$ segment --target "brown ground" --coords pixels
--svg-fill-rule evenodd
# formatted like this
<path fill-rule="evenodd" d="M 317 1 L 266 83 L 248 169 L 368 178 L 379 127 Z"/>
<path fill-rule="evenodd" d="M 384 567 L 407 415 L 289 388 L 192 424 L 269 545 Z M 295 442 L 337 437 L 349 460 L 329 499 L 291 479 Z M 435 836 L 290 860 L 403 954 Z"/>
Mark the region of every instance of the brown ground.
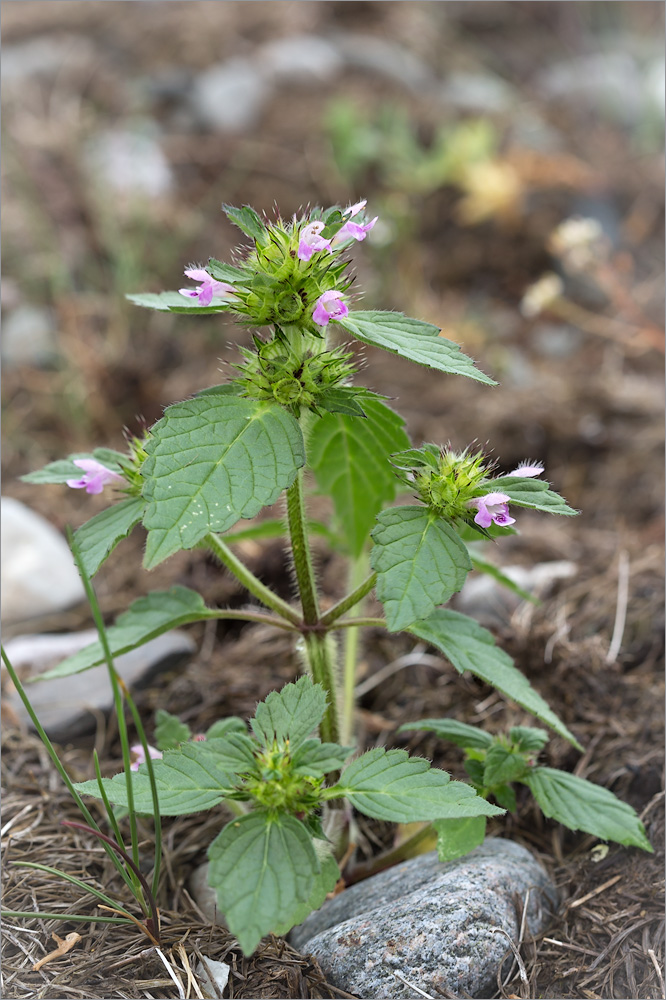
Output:
<path fill-rule="evenodd" d="M 62 71 L 50 90 L 35 80 L 4 97 L 5 301 L 46 304 L 56 311 L 61 357 L 51 370 L 23 367 L 5 371 L 5 493 L 28 503 L 60 527 L 80 524 L 104 502 L 65 489 L 28 487 L 15 477 L 69 452 L 97 445 L 122 446 L 121 428 L 157 420 L 164 405 L 221 379 L 215 359 L 233 357 L 225 342 L 246 335 L 202 317 L 199 323 L 125 307 L 123 291 L 179 287 L 181 267 L 192 260 L 227 256 L 237 238 L 217 210 L 222 200 L 269 209 L 275 199 L 285 216 L 306 203 L 407 197 L 412 229 L 394 250 L 357 248 L 357 268 L 368 306 L 393 307 L 438 323 L 503 384 L 494 390 L 435 374 L 378 352 L 366 351 L 365 383 L 396 398 L 414 441 L 486 441 L 507 471 L 525 456 L 544 460 L 550 480 L 582 514 L 574 521 L 521 514 L 521 533 L 492 554 L 505 564 L 570 559 L 579 570 L 536 607 L 523 606 L 496 631 L 498 639 L 587 749 L 582 757 L 560 740 L 550 742 L 546 761 L 599 782 L 633 805 L 644 819 L 655 855 L 613 846 L 602 860 L 591 852 L 596 841 L 545 821 L 527 797 L 493 832 L 527 843 L 551 869 L 565 900 L 559 920 L 539 942 L 524 941 L 511 977 L 498 986 L 498 997 L 663 998 L 663 610 L 662 353 L 654 325 L 661 315 L 662 163 L 648 143 L 605 118 L 550 104 L 538 110 L 565 137 L 565 150 L 520 168 L 528 206 L 514 220 L 462 227 L 451 210 L 460 195 L 449 187 L 424 195 L 393 195 L 385 176 L 371 170 L 351 187 L 333 167 L 320 122 L 326 90 L 286 88 L 276 94 L 256 131 L 232 138 L 190 133 L 166 98 L 154 107 L 178 184 L 178 196 L 137 216 L 103 200 L 82 179 L 79 156 L 84 138 L 97 128 L 125 121 L 136 109 L 138 79 L 178 64 L 193 72 L 280 35 L 343 28 L 399 41 L 437 71 L 491 66 L 531 99 L 530 79 L 543 62 L 599 47 L 602 27 L 645 37 L 661 32 L 662 9 L 651 3 L 171 3 L 27 2 L 3 4 L 4 44 L 63 33 L 85 37 L 94 54 Z M 28 911 L 92 907 L 69 884 L 15 866 L 24 859 L 54 865 L 114 890 L 113 873 L 99 848 L 58 826 L 76 813 L 37 739 L 7 728 L 3 768 L 5 908 Z M 34 919 L 4 920 L 4 995 L 8 997 L 174 997 L 176 986 L 146 939 L 123 928 Z M 334 997 L 319 970 L 280 941 L 269 939 L 249 961 L 226 932 L 200 919 L 184 886 L 222 820 L 216 813 L 166 822 L 165 874 L 161 894 L 166 957 L 184 985 L 199 953 L 232 964 L 231 997 Z M 200 650 L 190 667 L 143 694 L 140 705 L 149 726 L 156 706 L 176 712 L 196 730 L 227 714 L 247 715 L 268 691 L 295 677 L 298 667 L 290 643 L 261 629 L 213 625 L 193 629 Z M 620 236 L 611 268 L 610 300 L 581 285 L 576 301 L 594 314 L 578 323 L 579 336 L 564 358 L 544 347 L 543 323 L 524 320 L 516 309 L 524 288 L 552 264 L 544 247 L 552 226 L 576 210 L 583 197 L 614 212 Z M 363 696 L 358 719 L 362 741 L 411 746 L 460 777 L 460 754 L 424 734 L 396 736 L 399 723 L 444 714 L 497 730 L 530 718 L 474 679 L 458 677 L 445 662 L 427 661 L 397 672 Z M 110 620 L 140 594 L 178 582 L 199 589 L 209 603 L 242 603 L 242 593 L 200 553 L 180 554 L 149 575 L 140 568 L 142 539 L 137 532 L 113 554 L 95 581 L 100 602 Z M 349 73 L 337 88 L 372 109 L 381 98 L 405 105 L 427 139 L 435 112 L 428 101 L 360 71 Z M 247 546 L 243 555 L 264 580 L 290 596 L 281 548 L 273 543 Z M 367 634 L 362 665 L 365 679 L 413 648 L 413 640 Z M 32 963 L 52 948 L 51 934 L 78 929 L 84 938 L 69 955 L 32 973 Z M 628 605 L 620 653 L 607 663 L 622 588 L 619 566 L 628 559 Z M 331 601 L 341 594 L 340 563 L 317 548 L 323 588 Z M 119 767 L 113 722 L 100 726 L 95 742 L 109 774 Z M 76 778 L 90 777 L 90 745 L 62 747 L 65 764 Z M 90 625 L 87 609 L 77 609 L 42 627 L 78 628 Z M 369 826 L 367 853 L 391 843 L 392 830 Z"/>

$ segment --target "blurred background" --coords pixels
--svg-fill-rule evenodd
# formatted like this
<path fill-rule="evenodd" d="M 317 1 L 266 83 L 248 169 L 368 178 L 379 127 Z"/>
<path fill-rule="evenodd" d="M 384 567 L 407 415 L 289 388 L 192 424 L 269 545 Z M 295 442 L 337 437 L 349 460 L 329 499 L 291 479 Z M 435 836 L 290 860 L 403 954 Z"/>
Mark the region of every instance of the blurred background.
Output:
<path fill-rule="evenodd" d="M 506 472 L 524 458 L 540 459 L 553 486 L 582 514 L 573 520 L 520 513 L 520 535 L 492 548 L 488 558 L 523 569 L 540 566 L 541 606 L 507 604 L 496 589 L 468 592 L 458 605 L 491 627 L 556 711 L 593 752 L 577 772 L 606 784 L 641 811 L 662 788 L 663 518 L 663 319 L 664 103 L 663 4 L 638 0 L 610 2 L 313 2 L 6 0 L 2 5 L 3 383 L 4 493 L 43 515 L 58 529 L 79 525 L 109 502 L 80 491 L 23 484 L 17 477 L 71 452 L 102 445 L 124 449 L 123 435 L 155 422 L 168 404 L 224 379 L 249 333 L 218 317 L 185 317 L 141 310 L 124 300 L 125 293 L 180 288 L 185 266 L 228 257 L 244 239 L 219 211 L 222 201 L 288 217 L 308 205 L 349 204 L 363 198 L 380 221 L 354 253 L 360 307 L 394 309 L 437 324 L 501 384 L 494 390 L 462 378 L 444 377 L 379 351 L 363 348 L 361 382 L 393 398 L 417 447 L 425 440 L 463 447 L 476 439 Z M 146 712 L 159 704 L 203 728 L 221 712 L 242 714 L 297 669 L 291 648 L 220 627 L 207 630 L 192 670 L 147 697 Z M 465 722 L 516 723 L 512 709 L 473 680 L 456 683 L 417 659 L 412 669 L 368 688 L 361 701 L 361 731 L 367 742 L 386 741 L 404 719 L 455 712 Z M 103 610 L 111 618 L 142 593 L 179 582 L 200 589 L 208 602 L 242 602 L 243 595 L 200 553 L 181 553 L 149 575 L 140 568 L 143 539 L 139 530 L 116 550 L 95 579 Z M 250 546 L 243 555 L 265 580 L 289 594 L 281 549 L 269 542 Z M 368 676 L 410 648 L 407 639 L 377 637 L 367 643 L 363 668 Z M 654 967 L 639 959 L 616 995 L 642 995 Z M 343 585 L 338 562 L 319 551 L 324 591 L 334 599 Z M 538 841 L 539 817 L 527 807 L 504 831 Z M 90 622 L 81 606 L 38 628 L 77 629 Z M 456 773 L 461 763 L 439 746 L 422 742 L 418 749 Z M 578 766 L 575 752 L 555 740 L 550 751 L 554 766 Z M 557 976 L 536 995 L 598 995 L 590 990 L 565 994 Z M 655 874 L 633 875 L 649 898 Z M 612 896 L 617 912 L 634 903 Z"/>

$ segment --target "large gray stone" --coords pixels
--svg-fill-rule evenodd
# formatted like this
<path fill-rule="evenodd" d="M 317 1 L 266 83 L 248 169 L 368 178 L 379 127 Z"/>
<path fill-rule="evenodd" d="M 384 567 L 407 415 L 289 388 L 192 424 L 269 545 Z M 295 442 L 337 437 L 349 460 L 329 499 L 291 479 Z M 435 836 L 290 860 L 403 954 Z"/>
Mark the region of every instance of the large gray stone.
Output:
<path fill-rule="evenodd" d="M 270 95 L 270 86 L 264 78 L 258 65 L 242 57 L 235 57 L 223 63 L 214 65 L 201 73 L 195 79 L 191 94 L 191 102 L 193 113 L 201 124 L 219 132 L 243 132 L 256 125 Z"/>
<path fill-rule="evenodd" d="M 442 865 L 435 852 L 412 859 L 353 886 L 326 903 L 290 934 L 290 941 L 301 953 L 314 955 L 332 985 L 363 998 L 413 998 L 416 993 L 396 976 L 395 972 L 430 996 L 439 996 L 438 989 L 485 998 L 496 993 L 496 976 L 510 946 L 506 935 L 517 942 L 521 918 L 515 901 L 527 899 L 527 924 L 530 934 L 537 934 L 546 927 L 558 901 L 556 891 L 544 869 L 526 849 L 508 840 L 491 839 L 464 857 Z"/>

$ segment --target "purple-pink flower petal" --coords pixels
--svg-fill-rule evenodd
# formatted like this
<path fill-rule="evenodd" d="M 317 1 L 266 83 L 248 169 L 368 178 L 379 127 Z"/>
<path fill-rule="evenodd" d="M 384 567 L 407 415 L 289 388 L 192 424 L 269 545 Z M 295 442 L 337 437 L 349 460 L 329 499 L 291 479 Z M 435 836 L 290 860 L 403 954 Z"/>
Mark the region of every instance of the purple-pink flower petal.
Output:
<path fill-rule="evenodd" d="M 516 522 L 508 513 L 508 504 L 510 497 L 504 493 L 495 492 L 468 501 L 468 507 L 477 508 L 477 513 L 474 518 L 475 523 L 484 528 L 488 528 L 492 522 L 501 526 L 507 526 Z"/>
<path fill-rule="evenodd" d="M 214 296 L 220 297 L 235 293 L 234 286 L 226 282 L 218 281 L 212 278 L 204 269 L 196 268 L 190 268 L 185 270 L 185 275 L 193 280 L 201 282 L 199 286 L 195 289 L 179 289 L 179 293 L 184 296 L 190 298 L 197 298 L 199 306 L 208 306 Z"/>
<path fill-rule="evenodd" d="M 74 489 L 85 488 L 87 493 L 95 495 L 101 493 L 105 485 L 117 481 L 123 481 L 123 476 L 115 472 L 93 459 L 74 459 L 73 464 L 84 471 L 84 475 L 79 479 L 70 479 L 66 481 L 67 485 Z"/>
<path fill-rule="evenodd" d="M 140 764 L 145 763 L 146 758 L 143 746 L 142 744 L 135 744 L 130 747 L 130 751 L 133 757 L 133 761 L 130 766 L 130 770 L 138 772 Z M 161 759 L 163 755 L 161 751 L 158 750 L 150 745 L 148 745 L 149 754 L 151 759 Z"/>
<path fill-rule="evenodd" d="M 326 226 L 322 221 L 315 221 L 305 226 L 301 232 L 300 237 L 298 251 L 298 258 L 302 260 L 308 261 L 314 252 L 330 248 L 331 241 L 323 238 L 320 234 Z"/>
<path fill-rule="evenodd" d="M 512 472 L 508 473 L 508 476 L 524 477 L 528 478 L 540 475 L 544 472 L 544 466 L 540 463 L 533 463 L 528 460 L 520 463 Z"/>
<path fill-rule="evenodd" d="M 331 319 L 338 320 L 348 315 L 349 311 L 348 307 L 343 300 L 343 293 L 336 291 L 330 290 L 323 293 L 316 302 L 312 317 L 317 325 L 326 326 Z"/>

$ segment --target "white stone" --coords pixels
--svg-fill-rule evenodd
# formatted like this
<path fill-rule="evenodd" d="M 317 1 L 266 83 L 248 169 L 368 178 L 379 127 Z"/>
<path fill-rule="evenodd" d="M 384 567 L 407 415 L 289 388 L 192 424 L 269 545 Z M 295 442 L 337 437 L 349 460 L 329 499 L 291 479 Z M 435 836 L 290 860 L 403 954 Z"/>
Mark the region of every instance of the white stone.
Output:
<path fill-rule="evenodd" d="M 474 618 L 485 627 L 508 623 L 513 613 L 522 602 L 520 596 L 501 584 L 488 574 L 480 573 L 468 578 L 463 587 L 453 600 L 456 609 Z M 500 567 L 503 573 L 515 584 L 525 591 L 538 597 L 543 597 L 557 581 L 573 577 L 577 571 L 576 563 L 565 560 L 555 560 L 526 567 L 517 565 Z"/>
<path fill-rule="evenodd" d="M 222 997 L 229 978 L 230 970 L 230 966 L 226 963 L 214 960 L 206 956 L 202 956 L 202 961 L 199 962 L 195 968 L 195 972 L 200 980 L 200 985 L 213 996 Z"/>
<path fill-rule="evenodd" d="M 1 532 L 2 556 L 1 579 L 1 618 L 3 623 L 9 624 L 64 610 L 85 598 L 85 592 L 68 545 L 64 537 L 44 518 L 16 499 L 3 497 L 1 504 L 2 519 Z"/>
<path fill-rule="evenodd" d="M 269 82 L 263 78 L 258 65 L 246 59 L 239 57 L 211 67 L 197 76 L 193 85 L 191 98 L 194 114 L 205 126 L 224 132 L 242 132 L 256 124 L 270 93 Z"/>
<path fill-rule="evenodd" d="M 3 321 L 2 328 L 1 354 L 3 363 L 9 367 L 25 364 L 39 366 L 52 362 L 57 353 L 54 320 L 51 310 L 26 304 L 22 305 L 11 311 Z"/>
<path fill-rule="evenodd" d="M 459 72 L 451 75 L 443 85 L 440 95 L 447 105 L 466 111 L 485 113 L 502 113 L 510 110 L 516 101 L 516 94 L 508 84 L 499 77 L 489 73 L 475 73 Z"/>
<path fill-rule="evenodd" d="M 309 84 L 313 79 L 325 82 L 331 80 L 342 67 L 342 59 L 334 45 L 322 38 L 314 35 L 299 35 L 277 39 L 262 46 L 256 53 L 257 62 L 263 74 L 277 82 L 284 81 Z"/>
<path fill-rule="evenodd" d="M 40 722 L 51 739 L 62 741 L 95 730 L 98 712 L 108 712 L 114 703 L 106 663 L 77 674 L 28 684 L 26 688 L 28 696 Z M 116 670 L 131 690 L 144 686 L 159 673 L 171 669 L 190 658 L 196 647 L 190 636 L 180 630 L 173 630 L 151 640 L 138 648 L 116 657 L 113 662 Z M 22 680 L 40 675 L 96 640 L 98 636 L 97 629 L 71 634 L 50 634 L 17 636 L 6 643 L 6 652 L 10 662 Z M 30 726 L 29 715 L 16 693 L 8 689 L 3 695 L 20 722 Z"/>
<path fill-rule="evenodd" d="M 173 175 L 170 165 L 155 135 L 151 134 L 151 122 L 144 130 L 112 129 L 99 133 L 90 140 L 85 152 L 86 167 L 97 183 L 120 194 L 156 198 L 168 195 L 174 186 Z"/>

